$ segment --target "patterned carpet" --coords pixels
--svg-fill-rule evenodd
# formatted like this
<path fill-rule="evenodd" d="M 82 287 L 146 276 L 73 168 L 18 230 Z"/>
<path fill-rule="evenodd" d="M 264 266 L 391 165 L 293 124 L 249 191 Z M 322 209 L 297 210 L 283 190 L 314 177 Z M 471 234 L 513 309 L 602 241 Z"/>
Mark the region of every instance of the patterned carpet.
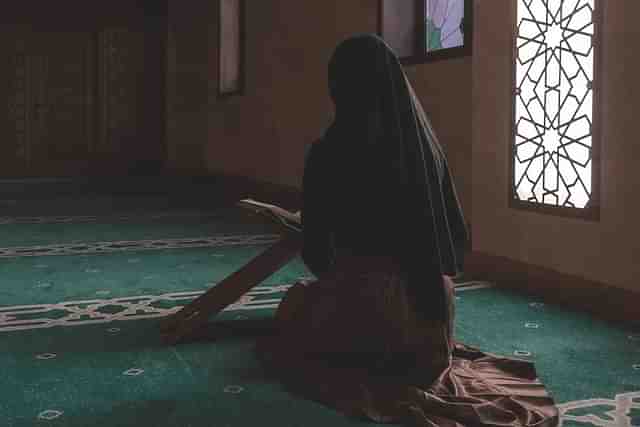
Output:
<path fill-rule="evenodd" d="M 33 211 L 33 201 L 17 215 L 22 200 L 13 202 L 14 214 L 0 213 L 0 366 L 0 426 L 245 426 L 263 423 L 285 426 L 354 426 L 363 422 L 347 419 L 315 403 L 294 398 L 264 376 L 252 352 L 252 339 L 231 338 L 215 342 L 197 342 L 168 347 L 159 340 L 158 321 L 214 285 L 279 238 L 270 229 L 241 217 L 233 210 L 218 208 L 202 210 L 159 209 L 160 203 L 149 203 L 150 208 L 99 212 L 80 211 L 74 216 L 59 207 L 44 214 Z M 457 339 L 494 353 L 533 359 L 540 375 L 562 409 L 564 426 L 640 426 L 640 333 L 478 283 L 467 283 L 457 291 Z M 300 259 L 296 259 L 226 310 L 219 318 L 238 321 L 271 317 L 284 291 L 298 279 L 311 277 Z"/>

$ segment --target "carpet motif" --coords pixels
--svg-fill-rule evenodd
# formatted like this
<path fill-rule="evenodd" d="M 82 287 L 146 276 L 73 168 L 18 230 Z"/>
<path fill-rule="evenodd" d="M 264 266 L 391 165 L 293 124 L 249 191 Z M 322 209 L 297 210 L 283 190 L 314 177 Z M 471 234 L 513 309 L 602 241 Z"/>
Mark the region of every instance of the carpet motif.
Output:
<path fill-rule="evenodd" d="M 279 240 L 280 236 L 276 234 L 262 234 L 260 235 L 226 235 L 195 238 L 143 240 L 60 244 L 43 245 L 24 247 L 8 247 L 0 248 L 0 258 L 9 258 L 39 256 L 50 256 L 92 254 L 98 254 L 131 251 L 176 249 L 231 246 L 250 246 L 272 244 Z"/>
<path fill-rule="evenodd" d="M 605 399 L 601 398 L 573 401 L 557 405 L 561 414 L 561 425 L 582 425 L 608 427 L 625 427 L 640 426 L 640 391 L 622 394 L 618 394 L 614 399 Z"/>
<path fill-rule="evenodd" d="M 73 326 L 131 320 L 137 320 L 164 317 L 172 314 L 206 291 L 188 291 L 151 295 L 146 295 L 107 299 L 99 299 L 76 301 L 69 301 L 52 304 L 24 305 L 5 307 L 0 307 L 0 332 L 48 328 L 59 326 Z M 292 284 L 263 285 L 256 287 L 240 298 L 237 302 L 226 307 L 223 311 L 235 311 L 276 309 L 285 291 L 291 287 Z M 490 283 L 476 282 L 467 282 L 456 288 L 456 292 L 492 287 Z M 117 328 L 111 328 L 110 333 L 117 333 Z M 206 288 L 213 287 L 216 283 L 209 283 Z M 304 281 L 309 279 L 305 277 L 298 280 Z"/>
<path fill-rule="evenodd" d="M 132 320 L 137 320 L 164 317 L 173 314 L 185 305 L 207 291 L 190 291 L 161 294 L 157 295 L 147 295 L 119 298 L 76 301 L 70 301 L 53 304 L 25 305 L 8 307 L 0 307 L 0 332 L 48 328 L 59 326 L 74 326 Z M 294 284 L 258 286 L 242 297 L 235 303 L 228 306 L 224 311 L 233 311 L 271 309 L 277 308 L 281 295 Z"/>
<path fill-rule="evenodd" d="M 198 219 L 213 218 L 218 218 L 220 214 L 193 212 L 165 213 L 148 213 L 133 215 L 113 215 L 107 216 L 101 215 L 63 216 L 26 216 L 0 217 L 0 225 L 29 224 L 52 224 L 85 223 L 96 223 L 104 221 L 115 222 L 134 222 L 165 219 L 198 218 Z"/>

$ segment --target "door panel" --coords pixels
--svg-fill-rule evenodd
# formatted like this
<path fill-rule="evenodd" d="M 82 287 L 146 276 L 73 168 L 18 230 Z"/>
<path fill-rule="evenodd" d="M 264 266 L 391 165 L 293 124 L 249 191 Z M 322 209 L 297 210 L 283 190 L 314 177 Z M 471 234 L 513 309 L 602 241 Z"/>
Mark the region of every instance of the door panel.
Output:
<path fill-rule="evenodd" d="M 94 97 L 95 79 L 94 40 L 91 33 L 79 31 L 48 31 L 32 33 L 31 41 L 31 65 L 30 69 L 31 93 L 31 108 L 32 112 L 29 167 L 30 174 L 45 176 L 73 176 L 86 174 L 90 168 L 90 159 L 93 146 L 95 109 Z"/>
<path fill-rule="evenodd" d="M 0 144 L 0 176 L 10 177 L 21 176 L 26 172 L 28 155 L 29 121 L 29 110 L 28 59 L 26 52 L 26 39 L 27 31 L 19 26 L 7 25 L 0 25 Z"/>
<path fill-rule="evenodd" d="M 165 156 L 164 135 L 166 19 L 166 0 L 116 0 L 106 3 L 69 0 L 68 7 L 62 9 L 55 3 L 36 0 L 22 0 L 6 13 L 0 14 L 0 178 L 105 175 L 121 175 L 133 173 L 160 173 Z"/>
<path fill-rule="evenodd" d="M 135 159 L 137 150 L 145 136 L 142 131 L 140 90 L 144 68 L 144 53 L 143 35 L 123 27 L 118 28 L 107 28 L 100 32 L 99 39 L 99 80 L 100 114 L 101 122 L 98 153 L 103 172 L 110 174 L 117 173 L 125 173 Z"/>

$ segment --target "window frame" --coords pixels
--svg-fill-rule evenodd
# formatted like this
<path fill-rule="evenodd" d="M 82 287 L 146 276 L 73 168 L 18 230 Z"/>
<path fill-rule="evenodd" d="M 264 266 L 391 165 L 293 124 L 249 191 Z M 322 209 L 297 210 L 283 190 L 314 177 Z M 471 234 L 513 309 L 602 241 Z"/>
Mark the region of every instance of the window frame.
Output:
<path fill-rule="evenodd" d="M 425 43 L 426 39 L 426 10 L 427 0 L 414 0 L 416 9 L 414 18 L 417 31 L 417 35 L 413 49 L 413 54 L 406 56 L 400 58 L 402 65 L 408 66 L 428 63 L 437 61 L 460 58 L 464 57 L 471 56 L 473 52 L 473 0 L 465 0 L 464 25 L 464 46 L 460 47 L 442 49 L 431 52 L 427 52 Z M 384 38 L 384 29 L 385 25 L 384 12 L 384 1 L 407 1 L 405 0 L 379 0 L 378 5 L 378 35 Z"/>
<path fill-rule="evenodd" d="M 222 72 L 222 57 L 224 53 L 223 40 L 223 23 L 222 2 L 218 1 L 218 77 L 217 92 L 218 98 L 227 98 L 240 95 L 244 95 L 246 83 L 245 68 L 246 61 L 245 57 L 246 49 L 246 5 L 245 0 L 237 0 L 238 4 L 238 24 L 239 38 L 238 42 L 239 46 L 238 59 L 238 82 L 235 89 L 227 90 L 223 89 Z"/>
<path fill-rule="evenodd" d="M 512 68 L 509 95 L 510 99 L 509 129 L 508 170 L 507 195 L 508 207 L 515 210 L 560 217 L 564 217 L 596 222 L 600 221 L 601 157 L 601 146 L 602 134 L 601 115 L 602 83 L 601 74 L 603 55 L 602 31 L 604 2 L 600 0 L 594 0 L 593 23 L 594 27 L 593 44 L 593 65 L 592 100 L 593 104 L 591 158 L 592 165 L 591 184 L 591 196 L 589 202 L 585 208 L 575 208 L 524 201 L 517 198 L 517 190 L 515 184 L 515 178 L 516 104 L 515 96 L 517 77 L 517 50 L 518 28 L 517 15 L 519 0 L 515 0 L 512 4 L 510 17 L 511 21 L 511 54 L 510 63 Z"/>

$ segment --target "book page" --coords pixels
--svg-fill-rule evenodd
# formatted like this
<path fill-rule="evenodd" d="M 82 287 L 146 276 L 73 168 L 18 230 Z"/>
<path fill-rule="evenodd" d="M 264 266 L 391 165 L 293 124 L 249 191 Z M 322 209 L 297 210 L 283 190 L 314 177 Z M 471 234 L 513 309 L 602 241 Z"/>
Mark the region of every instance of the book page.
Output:
<path fill-rule="evenodd" d="M 302 231 L 301 220 L 301 216 L 300 212 L 294 213 L 275 205 L 254 200 L 255 199 L 244 199 L 238 202 L 239 207 L 247 208 L 257 213 L 268 217 L 275 222 L 291 230 L 298 231 Z"/>

